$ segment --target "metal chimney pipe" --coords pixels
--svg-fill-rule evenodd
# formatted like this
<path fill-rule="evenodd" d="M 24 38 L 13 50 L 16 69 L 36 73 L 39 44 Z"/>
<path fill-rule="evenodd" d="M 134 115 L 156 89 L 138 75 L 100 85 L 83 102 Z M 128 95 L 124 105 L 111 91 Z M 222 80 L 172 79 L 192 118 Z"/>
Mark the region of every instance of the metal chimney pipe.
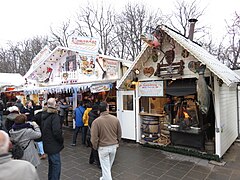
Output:
<path fill-rule="evenodd" d="M 193 40 L 194 31 L 195 25 L 195 23 L 199 20 L 195 19 L 190 19 L 188 20 L 190 24 L 188 39 Z"/>

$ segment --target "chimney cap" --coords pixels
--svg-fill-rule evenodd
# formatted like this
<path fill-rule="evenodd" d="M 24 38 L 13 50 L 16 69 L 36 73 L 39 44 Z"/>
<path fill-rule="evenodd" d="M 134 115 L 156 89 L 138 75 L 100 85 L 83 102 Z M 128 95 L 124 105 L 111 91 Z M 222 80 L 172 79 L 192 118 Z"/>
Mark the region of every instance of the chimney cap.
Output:
<path fill-rule="evenodd" d="M 197 19 L 193 18 L 192 18 L 188 20 L 190 23 L 194 23 L 198 21 Z"/>

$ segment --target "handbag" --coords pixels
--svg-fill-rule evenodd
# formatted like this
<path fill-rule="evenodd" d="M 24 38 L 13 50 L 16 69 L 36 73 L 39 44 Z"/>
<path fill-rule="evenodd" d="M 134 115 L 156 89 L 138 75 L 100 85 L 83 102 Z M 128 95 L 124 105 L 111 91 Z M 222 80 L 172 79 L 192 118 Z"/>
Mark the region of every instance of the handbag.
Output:
<path fill-rule="evenodd" d="M 24 150 L 28 147 L 31 141 L 31 139 L 25 147 L 20 145 L 20 143 L 15 141 L 12 141 L 12 143 L 13 145 L 11 150 L 12 154 L 12 158 L 15 159 L 20 159 L 22 158 L 24 154 Z"/>

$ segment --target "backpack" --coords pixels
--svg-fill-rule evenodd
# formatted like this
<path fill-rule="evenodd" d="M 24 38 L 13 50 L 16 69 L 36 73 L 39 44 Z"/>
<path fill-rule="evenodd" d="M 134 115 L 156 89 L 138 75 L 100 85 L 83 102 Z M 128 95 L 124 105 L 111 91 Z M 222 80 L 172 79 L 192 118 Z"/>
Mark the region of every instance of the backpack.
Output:
<path fill-rule="evenodd" d="M 21 146 L 19 142 L 12 141 L 12 148 L 11 150 L 12 154 L 12 158 L 15 159 L 20 159 L 22 158 L 24 154 L 24 150 L 27 148 L 30 143 L 31 139 L 25 147 Z"/>

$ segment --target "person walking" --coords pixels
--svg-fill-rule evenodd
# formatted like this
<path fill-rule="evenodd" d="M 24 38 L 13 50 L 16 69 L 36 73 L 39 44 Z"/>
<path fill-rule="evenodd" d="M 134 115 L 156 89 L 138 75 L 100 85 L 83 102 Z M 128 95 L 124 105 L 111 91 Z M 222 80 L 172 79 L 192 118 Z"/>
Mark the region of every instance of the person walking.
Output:
<path fill-rule="evenodd" d="M 56 106 L 56 102 L 55 98 L 49 98 L 47 102 L 47 113 L 42 114 L 42 137 L 44 150 L 45 152 L 48 156 L 48 161 L 49 165 L 48 170 L 48 180 L 58 180 L 60 179 L 61 171 L 61 162 L 60 153 L 61 151 L 64 147 L 63 142 L 64 144 L 64 140 L 62 134 L 62 126 L 60 118 Z"/>
<path fill-rule="evenodd" d="M 84 112 L 83 117 L 83 121 L 84 125 L 82 130 L 83 132 L 83 145 L 86 145 L 88 148 L 90 145 L 86 143 L 87 132 L 88 130 L 88 123 L 89 117 L 88 115 L 91 110 L 92 110 L 92 106 L 91 102 L 88 102 L 86 105 L 86 110 Z"/>
<path fill-rule="evenodd" d="M 64 123 L 65 121 L 65 125 L 68 126 L 68 110 L 69 106 L 66 101 L 65 99 L 61 100 L 60 99 L 59 106 L 59 113 L 61 120 L 62 126 Z"/>
<path fill-rule="evenodd" d="M 84 139 L 83 129 L 82 129 L 84 125 L 83 121 L 82 117 L 83 119 L 83 115 L 85 111 L 85 108 L 83 102 L 81 102 L 83 101 L 79 102 L 79 106 L 76 108 L 75 109 L 73 115 L 74 113 L 75 123 L 75 127 L 73 135 L 73 138 L 71 146 L 76 146 L 76 142 L 78 134 L 81 128 L 82 132 L 82 145 L 85 142 Z"/>
<path fill-rule="evenodd" d="M 99 157 L 102 171 L 102 176 L 99 180 L 112 180 L 111 172 L 111 168 L 115 158 L 116 152 L 120 142 L 122 133 L 120 123 L 118 119 L 114 116 L 109 114 L 108 110 L 108 106 L 106 102 L 101 102 L 99 106 L 100 116 L 93 121 L 91 129 L 91 141 L 93 149 L 98 150 Z"/>
<path fill-rule="evenodd" d="M 2 130 L 0 130 L 0 180 L 14 180 L 18 179 L 31 180 L 39 180 L 39 178 L 37 172 L 35 168 L 30 162 L 23 160 L 15 160 L 11 158 L 11 154 L 9 154 L 9 149 L 10 149 L 9 145 L 11 145 L 10 139 L 7 133 Z"/>
<path fill-rule="evenodd" d="M 18 142 L 23 148 L 24 146 L 24 153 L 22 158 L 20 159 L 25 160 L 30 162 L 35 166 L 33 167 L 37 167 L 40 163 L 40 160 L 38 154 L 38 152 L 35 146 L 34 140 L 41 137 L 41 132 L 39 126 L 35 123 L 37 122 L 26 122 L 27 120 L 27 116 L 23 114 L 19 114 L 15 119 L 15 122 L 12 127 L 12 128 L 9 132 L 11 141 L 16 142 Z"/>
<path fill-rule="evenodd" d="M 87 142 L 88 140 L 91 148 L 91 151 L 89 159 L 89 164 L 91 164 L 95 163 L 99 168 L 101 167 L 100 164 L 98 153 L 98 151 L 94 149 L 93 148 L 90 140 L 91 138 L 91 127 L 94 120 L 98 117 L 99 117 L 99 109 L 97 104 L 93 105 L 91 112 L 90 110 L 88 117 L 89 115 L 88 129 L 87 138 Z"/>

